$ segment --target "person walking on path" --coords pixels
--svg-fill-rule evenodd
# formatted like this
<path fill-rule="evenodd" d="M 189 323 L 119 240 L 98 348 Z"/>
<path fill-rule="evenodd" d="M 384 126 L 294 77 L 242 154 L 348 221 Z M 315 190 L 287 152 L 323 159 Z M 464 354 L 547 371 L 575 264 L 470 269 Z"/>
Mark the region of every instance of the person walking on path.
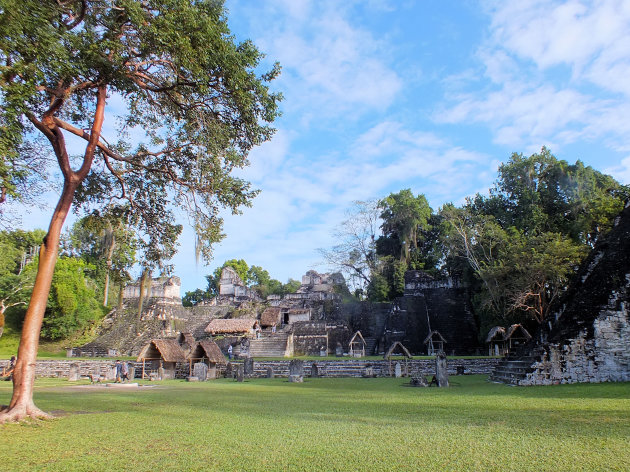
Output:
<path fill-rule="evenodd" d="M 126 361 L 123 361 L 121 367 L 121 373 L 122 381 L 129 380 L 129 370 L 128 365 Z"/>
<path fill-rule="evenodd" d="M 233 359 L 232 358 L 232 354 L 233 350 L 231 343 L 228 347 L 227 351 L 229 360 Z"/>
<path fill-rule="evenodd" d="M 115 366 L 116 370 L 115 375 L 115 381 L 116 383 L 121 382 L 122 370 L 122 365 L 120 361 L 121 360 L 116 360 Z"/>

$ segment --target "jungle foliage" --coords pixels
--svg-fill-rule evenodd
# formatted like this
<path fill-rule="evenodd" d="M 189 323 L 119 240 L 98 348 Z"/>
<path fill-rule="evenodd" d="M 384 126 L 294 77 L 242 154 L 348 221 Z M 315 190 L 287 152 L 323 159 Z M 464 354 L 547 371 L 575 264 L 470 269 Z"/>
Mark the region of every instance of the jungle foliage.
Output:
<path fill-rule="evenodd" d="M 565 290 L 581 262 L 597 241 L 611 228 L 630 195 L 628 189 L 613 178 L 577 161 L 573 164 L 558 159 L 545 147 L 529 157 L 515 153 L 499 168 L 497 180 L 487 194 L 476 194 L 459 207 L 448 202 L 436 211 L 431 209 L 424 195 L 414 195 L 411 189 L 405 189 L 372 203 L 356 202 L 335 236 L 344 243 L 321 252 L 329 263 L 345 273 L 354 284 L 357 296 L 375 301 L 390 301 L 404 293 L 404 275 L 407 270 L 422 270 L 435 277 L 457 277 L 469 283 L 482 334 L 494 325 L 519 322 L 534 326 L 544 321 L 554 303 Z"/>

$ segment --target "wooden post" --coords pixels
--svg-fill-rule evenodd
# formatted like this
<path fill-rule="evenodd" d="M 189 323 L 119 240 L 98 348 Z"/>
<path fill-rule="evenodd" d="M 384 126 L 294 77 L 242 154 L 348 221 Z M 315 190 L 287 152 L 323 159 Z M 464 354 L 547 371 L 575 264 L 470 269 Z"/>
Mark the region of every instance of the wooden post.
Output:
<path fill-rule="evenodd" d="M 145 358 L 143 358 L 142 361 L 142 378 L 144 381 L 145 377 Z"/>

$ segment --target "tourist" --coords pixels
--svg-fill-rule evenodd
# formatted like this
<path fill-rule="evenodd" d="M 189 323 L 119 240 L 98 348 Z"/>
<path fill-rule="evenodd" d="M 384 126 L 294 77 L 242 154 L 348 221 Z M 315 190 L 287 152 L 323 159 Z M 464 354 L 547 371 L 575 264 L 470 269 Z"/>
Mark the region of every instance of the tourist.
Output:
<path fill-rule="evenodd" d="M 233 349 L 231 344 L 229 345 L 228 346 L 227 352 L 228 354 L 228 359 L 230 360 L 232 359 L 232 355 Z"/>
<path fill-rule="evenodd" d="M 122 369 L 121 361 L 120 360 L 116 360 L 115 367 L 116 371 L 115 374 L 115 382 L 117 382 L 117 383 L 121 381 Z"/>
<path fill-rule="evenodd" d="M 276 333 L 276 325 L 275 322 L 272 326 L 272 333 Z"/>
<path fill-rule="evenodd" d="M 121 369 L 122 377 L 122 381 L 129 380 L 129 370 L 128 365 L 126 361 L 123 361 L 122 364 Z"/>

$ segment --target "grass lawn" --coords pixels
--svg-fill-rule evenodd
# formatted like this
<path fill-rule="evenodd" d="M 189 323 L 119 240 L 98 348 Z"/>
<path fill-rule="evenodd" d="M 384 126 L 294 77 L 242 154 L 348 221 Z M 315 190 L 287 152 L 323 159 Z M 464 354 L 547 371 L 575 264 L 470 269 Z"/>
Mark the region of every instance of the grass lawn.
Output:
<path fill-rule="evenodd" d="M 90 386 L 78 387 L 63 380 L 41 379 L 36 382 L 36 403 L 45 410 L 59 413 L 58 420 L 0 426 L 0 470 L 93 471 L 278 470 L 347 471 L 354 470 L 387 471 L 398 470 L 561 471 L 630 470 L 630 383 L 542 387 L 511 387 L 487 383 L 484 376 L 451 376 L 452 386 L 447 389 L 406 387 L 407 379 L 306 379 L 304 384 L 290 384 L 284 379 L 255 379 L 240 384 L 226 379 L 199 384 L 168 380 L 132 391 Z M 0 404 L 9 402 L 11 382 L 0 382 Z"/>

